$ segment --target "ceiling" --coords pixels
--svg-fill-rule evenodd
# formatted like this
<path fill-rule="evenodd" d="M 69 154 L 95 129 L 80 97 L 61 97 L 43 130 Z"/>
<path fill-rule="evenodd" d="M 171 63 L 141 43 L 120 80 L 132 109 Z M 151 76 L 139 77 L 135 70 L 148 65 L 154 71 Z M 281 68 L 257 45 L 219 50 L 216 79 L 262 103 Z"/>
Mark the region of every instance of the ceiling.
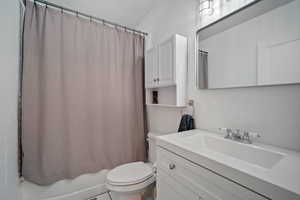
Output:
<path fill-rule="evenodd" d="M 154 0 L 47 0 L 50 2 L 69 8 L 73 9 L 101 18 L 130 27 L 135 27 L 140 21 L 151 9 L 153 5 Z"/>

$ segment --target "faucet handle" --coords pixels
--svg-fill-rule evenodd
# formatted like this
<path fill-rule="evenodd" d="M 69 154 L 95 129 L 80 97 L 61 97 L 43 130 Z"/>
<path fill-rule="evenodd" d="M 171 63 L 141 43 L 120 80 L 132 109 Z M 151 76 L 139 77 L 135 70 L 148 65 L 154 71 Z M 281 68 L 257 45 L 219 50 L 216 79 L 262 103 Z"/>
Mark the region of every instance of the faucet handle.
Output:
<path fill-rule="evenodd" d="M 242 132 L 244 132 L 240 129 L 234 129 L 233 131 L 235 135 L 236 133 L 236 136 L 242 136 Z"/>
<path fill-rule="evenodd" d="M 230 128 L 219 128 L 220 131 L 228 133 L 232 133 L 234 131 Z"/>
<path fill-rule="evenodd" d="M 260 138 L 261 137 L 259 133 L 256 132 L 244 131 L 243 135 L 244 133 L 244 136 L 254 138 Z"/>
<path fill-rule="evenodd" d="M 230 128 L 219 128 L 220 131 L 225 132 L 228 134 L 224 137 L 227 138 L 231 138 L 232 136 L 232 132 L 234 131 Z"/>
<path fill-rule="evenodd" d="M 250 132 L 250 136 L 252 137 L 259 138 L 262 136 L 258 133 L 254 132 Z"/>
<path fill-rule="evenodd" d="M 250 144 L 252 143 L 252 139 L 255 138 L 259 138 L 261 137 L 259 133 L 247 131 L 243 131 L 243 140 L 248 142 Z"/>

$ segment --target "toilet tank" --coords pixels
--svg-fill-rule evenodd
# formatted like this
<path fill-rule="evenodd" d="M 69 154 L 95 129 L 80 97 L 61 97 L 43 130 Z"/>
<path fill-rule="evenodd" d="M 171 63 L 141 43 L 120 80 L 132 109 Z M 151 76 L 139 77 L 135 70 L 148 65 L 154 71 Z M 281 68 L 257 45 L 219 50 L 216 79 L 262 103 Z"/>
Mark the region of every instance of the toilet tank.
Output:
<path fill-rule="evenodd" d="M 158 136 L 166 135 L 169 133 L 161 133 L 153 132 L 149 132 L 148 135 L 148 142 L 149 146 L 148 157 L 149 162 L 153 164 L 156 162 L 156 140 Z"/>

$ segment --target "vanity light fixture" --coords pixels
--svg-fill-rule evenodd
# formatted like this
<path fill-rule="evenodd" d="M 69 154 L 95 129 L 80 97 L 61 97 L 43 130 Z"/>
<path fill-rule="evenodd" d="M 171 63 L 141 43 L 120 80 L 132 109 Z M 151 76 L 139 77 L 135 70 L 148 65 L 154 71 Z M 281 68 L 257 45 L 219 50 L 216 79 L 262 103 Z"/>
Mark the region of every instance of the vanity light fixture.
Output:
<path fill-rule="evenodd" d="M 197 11 L 198 9 L 198 14 L 203 15 L 209 15 L 213 14 L 214 10 L 213 8 L 214 0 L 199 0 L 198 8 Z"/>

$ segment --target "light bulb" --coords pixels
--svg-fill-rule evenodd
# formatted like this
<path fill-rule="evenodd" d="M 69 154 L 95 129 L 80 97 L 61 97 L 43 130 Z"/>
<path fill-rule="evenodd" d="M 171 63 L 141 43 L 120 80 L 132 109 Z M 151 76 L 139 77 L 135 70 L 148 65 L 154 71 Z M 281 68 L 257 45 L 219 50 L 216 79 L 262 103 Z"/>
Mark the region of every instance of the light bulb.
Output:
<path fill-rule="evenodd" d="M 204 15 L 211 15 L 213 12 L 213 1 L 211 0 L 199 0 L 199 4 L 198 9 L 199 14 Z"/>

